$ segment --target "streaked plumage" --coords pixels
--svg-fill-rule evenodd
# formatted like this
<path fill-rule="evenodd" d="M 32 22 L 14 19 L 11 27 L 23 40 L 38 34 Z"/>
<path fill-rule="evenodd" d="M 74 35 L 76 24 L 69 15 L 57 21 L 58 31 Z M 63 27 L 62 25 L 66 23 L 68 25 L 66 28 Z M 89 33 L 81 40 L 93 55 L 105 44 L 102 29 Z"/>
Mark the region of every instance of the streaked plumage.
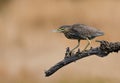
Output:
<path fill-rule="evenodd" d="M 90 40 L 95 38 L 96 37 L 104 35 L 105 34 L 101 31 L 95 28 L 82 24 L 75 24 L 71 25 L 64 25 L 57 29 L 58 32 L 64 33 L 65 37 L 67 37 L 69 39 L 74 39 L 78 40 L 78 44 L 74 49 L 73 47 L 72 51 L 76 49 L 79 45 L 80 40 L 88 40 L 89 43 L 84 50 L 87 48 L 90 43 Z"/>
<path fill-rule="evenodd" d="M 82 40 L 86 40 L 86 38 L 90 39 L 90 40 L 98 36 L 100 36 L 104 35 L 104 33 L 97 29 L 92 27 L 86 26 L 88 25 L 80 24 L 75 24 L 70 26 L 66 25 L 65 25 L 59 28 L 66 28 L 70 29 L 67 31 L 63 31 L 64 35 L 69 39 L 77 39 L 78 41 L 78 39 Z"/>

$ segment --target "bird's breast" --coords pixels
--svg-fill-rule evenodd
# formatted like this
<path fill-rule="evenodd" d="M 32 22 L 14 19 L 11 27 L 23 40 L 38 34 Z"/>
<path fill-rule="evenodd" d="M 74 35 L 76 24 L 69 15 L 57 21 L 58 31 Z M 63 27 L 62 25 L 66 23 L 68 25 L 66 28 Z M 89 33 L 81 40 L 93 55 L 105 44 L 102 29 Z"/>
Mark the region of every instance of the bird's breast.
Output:
<path fill-rule="evenodd" d="M 80 36 L 78 34 L 70 32 L 66 32 L 65 34 L 64 32 L 65 37 L 69 39 L 80 39 Z"/>

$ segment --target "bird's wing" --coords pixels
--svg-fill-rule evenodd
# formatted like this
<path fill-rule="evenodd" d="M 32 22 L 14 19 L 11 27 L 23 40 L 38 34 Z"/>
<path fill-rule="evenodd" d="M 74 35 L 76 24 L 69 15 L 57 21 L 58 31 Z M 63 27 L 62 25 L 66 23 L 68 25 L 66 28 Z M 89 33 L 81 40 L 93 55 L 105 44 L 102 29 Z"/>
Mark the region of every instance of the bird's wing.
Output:
<path fill-rule="evenodd" d="M 72 24 L 72 29 L 77 32 L 78 32 L 80 36 L 85 37 L 83 38 L 94 36 L 98 36 L 103 34 L 104 33 L 99 30 L 95 28 L 82 24 L 74 24 L 73 26 Z M 96 33 L 97 33 L 97 34 L 96 35 Z"/>

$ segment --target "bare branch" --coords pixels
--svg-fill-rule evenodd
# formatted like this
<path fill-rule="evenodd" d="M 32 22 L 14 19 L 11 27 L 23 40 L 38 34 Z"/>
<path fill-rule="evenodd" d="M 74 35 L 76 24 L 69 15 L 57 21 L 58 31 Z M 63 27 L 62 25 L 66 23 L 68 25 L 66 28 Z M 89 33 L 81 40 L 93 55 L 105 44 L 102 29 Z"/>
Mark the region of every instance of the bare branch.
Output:
<path fill-rule="evenodd" d="M 103 41 L 97 41 L 95 42 L 100 42 L 100 46 L 95 48 L 92 48 L 83 52 L 80 52 L 79 48 L 78 51 L 74 54 L 73 52 L 70 57 L 69 55 L 68 57 L 68 52 L 70 51 L 68 47 L 65 54 L 66 55 L 64 59 L 56 64 L 57 65 L 52 66 L 49 70 L 45 71 L 45 76 L 47 77 L 53 74 L 58 70 L 63 67 L 73 62 L 75 62 L 75 61 L 83 58 L 86 57 L 93 55 L 98 55 L 96 56 L 102 57 L 106 56 L 110 53 L 114 52 L 118 52 L 120 49 L 120 42 L 114 42 L 114 43 L 102 40 Z"/>

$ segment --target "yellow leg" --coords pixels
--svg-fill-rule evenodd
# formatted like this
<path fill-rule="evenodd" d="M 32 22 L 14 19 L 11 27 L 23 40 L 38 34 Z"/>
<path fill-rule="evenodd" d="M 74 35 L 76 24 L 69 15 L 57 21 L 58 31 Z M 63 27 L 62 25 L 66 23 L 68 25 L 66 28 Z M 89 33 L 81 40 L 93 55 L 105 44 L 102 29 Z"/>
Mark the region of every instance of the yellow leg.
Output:
<path fill-rule="evenodd" d="M 91 43 L 91 41 L 87 38 L 85 39 L 89 42 L 88 43 L 85 47 L 82 52 L 86 50 L 87 48 Z"/>
<path fill-rule="evenodd" d="M 79 47 L 80 43 L 80 40 L 78 40 L 78 45 L 71 50 L 70 52 L 72 53 L 75 49 Z"/>

